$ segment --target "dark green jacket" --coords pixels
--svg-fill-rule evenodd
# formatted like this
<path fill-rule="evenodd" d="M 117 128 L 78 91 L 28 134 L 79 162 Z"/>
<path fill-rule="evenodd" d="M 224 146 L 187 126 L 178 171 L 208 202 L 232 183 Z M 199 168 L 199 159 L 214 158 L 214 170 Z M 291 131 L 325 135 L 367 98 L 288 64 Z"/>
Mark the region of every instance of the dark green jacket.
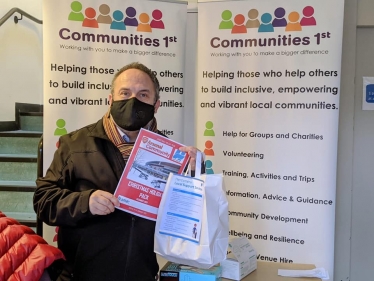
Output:
<path fill-rule="evenodd" d="M 100 280 L 153 281 L 159 269 L 154 251 L 154 236 L 155 222 L 138 217 L 117 209 L 111 214 L 104 216 L 93 216 L 89 210 L 89 197 L 91 193 L 98 189 L 114 193 L 118 182 L 126 164 L 120 152 L 107 137 L 101 119 L 98 122 L 61 137 L 59 147 L 55 153 L 52 163 L 46 173 L 45 177 L 37 179 L 37 187 L 34 197 L 34 208 L 39 218 L 48 225 L 59 226 L 58 237 L 58 246 L 63 252 L 67 258 L 62 280 L 87 280 L 91 281 Z"/>

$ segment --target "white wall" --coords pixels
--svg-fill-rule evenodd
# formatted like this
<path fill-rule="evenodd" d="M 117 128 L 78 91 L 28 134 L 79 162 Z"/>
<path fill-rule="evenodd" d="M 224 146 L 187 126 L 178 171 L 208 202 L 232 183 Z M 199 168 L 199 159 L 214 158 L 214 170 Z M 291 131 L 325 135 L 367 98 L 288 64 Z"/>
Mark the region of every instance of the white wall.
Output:
<path fill-rule="evenodd" d="M 339 159 L 340 166 L 347 166 L 342 171 L 349 171 L 348 167 L 352 165 L 352 171 L 347 175 L 338 175 L 342 182 L 344 177 L 351 183 L 344 183 L 339 195 L 347 200 L 341 200 L 341 210 L 337 213 L 341 220 L 340 229 L 346 233 L 350 233 L 350 241 L 347 245 L 347 234 L 337 235 L 338 240 L 340 236 L 339 250 L 336 242 L 336 252 L 343 252 L 345 257 L 341 261 L 336 260 L 336 272 L 349 272 L 350 275 L 341 274 L 342 279 L 336 279 L 336 281 L 345 280 L 355 281 L 368 280 L 373 280 L 374 272 L 373 262 L 374 252 L 374 245 L 372 241 L 374 234 L 373 218 L 374 210 L 374 201 L 373 177 L 374 155 L 372 150 L 368 149 L 374 142 L 373 126 L 374 118 L 374 111 L 362 111 L 363 76 L 369 76 L 374 77 L 374 59 L 373 55 L 374 45 L 374 0 L 357 0 L 357 23 L 356 36 L 351 38 L 355 44 L 347 44 L 348 48 L 355 48 L 355 55 L 351 60 L 350 73 L 354 68 L 354 74 L 349 76 L 349 81 L 354 81 L 354 90 L 347 100 L 346 106 L 352 108 L 347 112 L 349 117 L 345 119 L 350 121 L 343 126 L 352 127 L 353 137 L 342 138 L 347 145 L 340 148 L 346 148 L 345 156 L 352 154 L 352 157 L 347 157 L 345 162 Z M 353 150 L 348 149 L 353 143 Z M 348 6 L 356 3 L 349 2 Z M 351 13 L 347 13 L 347 17 L 350 17 Z M 342 278 L 348 275 L 347 280 Z M 349 264 L 345 261 L 349 258 Z M 351 189 L 347 188 L 351 184 Z M 342 268 L 347 265 L 347 269 Z"/>
<path fill-rule="evenodd" d="M 374 245 L 372 241 L 374 234 L 373 218 L 374 210 L 374 191 L 373 187 L 374 181 L 374 175 L 372 167 L 374 166 L 374 152 L 368 148 L 374 143 L 374 111 L 362 111 L 363 89 L 363 85 L 362 76 L 374 77 L 374 19 L 373 15 L 374 9 L 374 1 L 370 0 L 358 0 L 357 24 L 359 28 L 357 29 L 355 69 L 354 120 L 353 172 L 352 189 L 352 208 L 351 215 L 352 221 L 351 225 L 352 229 L 351 241 L 350 245 L 351 249 L 350 260 L 350 281 L 373 280 L 374 272 L 373 262 Z"/>
<path fill-rule="evenodd" d="M 42 42 L 42 25 L 36 23 L 24 17 L 17 25 L 13 20 L 14 15 L 20 16 L 17 12 L 0 27 L 0 95 L 1 99 L 0 106 L 0 121 L 15 121 L 15 111 L 14 106 L 16 102 L 27 103 L 42 104 Z M 42 0 L 1 0 L 0 9 L 0 19 L 11 9 L 15 7 L 19 8 L 38 19 L 42 20 Z"/>
<path fill-rule="evenodd" d="M 374 77 L 374 59 L 373 55 L 374 45 L 374 27 L 371 28 L 358 28 L 357 35 L 355 89 L 355 99 L 354 128 L 353 173 L 352 206 L 352 227 L 351 250 L 351 280 L 373 280 L 374 272 L 373 264 L 374 246 L 373 242 L 374 228 L 373 222 L 374 206 L 374 191 L 373 187 L 374 183 L 374 175 L 373 171 L 374 161 L 374 150 L 369 148 L 374 142 L 374 111 L 370 110 L 362 110 L 363 90 L 363 76 Z"/>
<path fill-rule="evenodd" d="M 335 246 L 334 281 L 349 281 L 351 272 L 351 252 L 352 200 L 353 162 L 353 146 L 354 132 L 353 128 L 354 118 L 354 83 L 355 69 L 356 43 L 357 0 L 345 0 L 343 42 L 340 103 L 338 146 L 337 173 L 336 208 L 335 233 Z"/>
<path fill-rule="evenodd" d="M 358 0 L 358 11 L 357 16 L 358 14 L 357 25 L 360 26 L 374 26 L 374 19 L 373 15 L 374 9 L 374 1 L 372 0 Z M 348 1 L 350 0 L 345 0 Z"/>

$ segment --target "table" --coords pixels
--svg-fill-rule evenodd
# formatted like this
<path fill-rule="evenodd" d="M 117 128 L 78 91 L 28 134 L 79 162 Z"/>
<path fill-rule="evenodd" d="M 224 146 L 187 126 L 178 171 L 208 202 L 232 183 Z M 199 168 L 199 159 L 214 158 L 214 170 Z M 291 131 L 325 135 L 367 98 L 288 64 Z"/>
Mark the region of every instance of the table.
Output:
<path fill-rule="evenodd" d="M 302 278 L 288 277 L 278 276 L 278 269 L 301 270 L 306 270 L 315 268 L 315 266 L 311 264 L 306 264 L 284 263 L 267 262 L 261 261 L 257 261 L 257 269 L 242 279 L 240 281 L 321 281 L 321 278 Z M 230 279 L 222 278 L 222 281 L 233 281 Z"/>

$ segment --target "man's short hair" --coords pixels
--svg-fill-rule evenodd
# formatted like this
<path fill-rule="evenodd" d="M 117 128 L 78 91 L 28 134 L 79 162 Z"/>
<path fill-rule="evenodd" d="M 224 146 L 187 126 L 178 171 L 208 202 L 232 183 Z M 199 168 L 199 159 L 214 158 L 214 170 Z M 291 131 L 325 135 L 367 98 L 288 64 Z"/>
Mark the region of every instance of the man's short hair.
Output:
<path fill-rule="evenodd" d="M 160 85 L 158 80 L 154 72 L 153 72 L 147 67 L 145 65 L 138 62 L 134 62 L 125 66 L 118 70 L 116 74 L 114 76 L 111 83 L 111 94 L 115 93 L 114 92 L 114 85 L 116 80 L 120 74 L 129 69 L 137 69 L 147 74 L 153 82 L 155 90 L 155 94 L 156 99 L 155 102 L 160 99 L 160 96 L 159 91 Z"/>

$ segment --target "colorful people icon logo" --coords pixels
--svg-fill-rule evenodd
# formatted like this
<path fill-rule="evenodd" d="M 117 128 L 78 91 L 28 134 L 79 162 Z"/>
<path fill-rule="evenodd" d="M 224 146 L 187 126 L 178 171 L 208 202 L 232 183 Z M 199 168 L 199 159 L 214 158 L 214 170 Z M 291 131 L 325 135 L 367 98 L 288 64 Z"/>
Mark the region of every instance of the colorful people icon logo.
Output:
<path fill-rule="evenodd" d="M 109 16 L 110 11 L 110 7 L 108 5 L 104 4 L 101 4 L 99 8 L 100 15 L 98 17 L 97 22 L 100 23 L 106 24 L 110 24 L 112 23 L 112 19 L 110 15 Z"/>
<path fill-rule="evenodd" d="M 219 29 L 232 29 L 234 25 L 231 19 L 232 17 L 232 12 L 229 10 L 224 10 L 221 15 L 222 21 L 220 22 Z"/>
<path fill-rule="evenodd" d="M 193 228 L 192 231 L 192 237 L 196 239 L 197 235 L 197 224 L 195 223 Z"/>
<path fill-rule="evenodd" d="M 257 20 L 258 16 L 259 13 L 257 9 L 250 9 L 248 13 L 248 18 L 249 18 L 246 23 L 246 28 L 258 28 L 260 25 L 260 23 L 258 19 Z"/>
<path fill-rule="evenodd" d="M 56 124 L 57 128 L 55 129 L 54 134 L 56 136 L 61 136 L 67 134 L 67 130 L 65 129 L 65 125 L 66 123 L 64 119 L 58 119 L 56 122 Z"/>
<path fill-rule="evenodd" d="M 126 30 L 126 26 L 123 20 L 124 18 L 124 16 L 122 12 L 118 10 L 117 10 L 113 12 L 113 20 L 111 24 L 110 29 L 122 30 Z"/>
<path fill-rule="evenodd" d="M 70 6 L 71 6 L 71 10 L 72 10 L 69 15 L 68 20 L 73 21 L 82 21 L 84 20 L 84 16 L 82 12 L 82 4 L 78 1 L 73 1 Z"/>
<path fill-rule="evenodd" d="M 314 15 L 314 8 L 311 6 L 305 6 L 302 12 L 303 16 L 300 21 L 300 13 L 295 11 L 290 12 L 286 17 L 286 11 L 282 6 L 275 9 L 273 14 L 264 12 L 259 20 L 259 10 L 253 8 L 248 11 L 248 18 L 245 24 L 245 28 L 257 28 L 258 32 L 274 32 L 274 28 L 281 27 L 285 28 L 285 31 L 302 31 L 302 26 L 314 26 L 317 24 Z M 237 14 L 232 21 L 233 16 L 231 10 L 224 10 L 221 14 L 221 19 L 219 29 L 231 29 L 231 33 L 235 34 L 242 33 L 246 33 L 243 26 L 245 19 L 242 14 Z"/>
<path fill-rule="evenodd" d="M 215 134 L 213 128 L 213 122 L 209 121 L 207 121 L 205 125 L 205 129 L 206 128 L 204 132 L 204 136 L 215 136 Z"/>
<path fill-rule="evenodd" d="M 302 31 L 302 28 L 300 22 L 299 24 L 299 20 L 300 16 L 298 12 L 294 11 L 290 13 L 288 17 L 289 21 L 287 25 L 285 30 L 288 31 Z"/>
<path fill-rule="evenodd" d="M 272 21 L 272 17 L 270 13 L 264 13 L 261 17 L 261 22 L 262 22 L 259 27 L 258 32 L 274 32 L 274 29 L 271 22 Z"/>
<path fill-rule="evenodd" d="M 151 28 L 164 29 L 164 24 L 162 20 L 162 12 L 160 10 L 156 9 L 152 12 L 152 16 L 153 18 L 150 24 Z"/>
<path fill-rule="evenodd" d="M 214 150 L 212 149 L 213 145 L 213 142 L 209 140 L 205 142 L 205 146 L 204 153 L 206 156 L 214 156 Z"/>
<path fill-rule="evenodd" d="M 247 29 L 245 25 L 244 26 L 245 19 L 244 15 L 240 14 L 239 14 L 234 17 L 234 22 L 235 24 L 232 29 L 231 33 L 234 34 L 247 33 Z"/>
<path fill-rule="evenodd" d="M 140 23 L 138 24 L 137 31 L 142 32 L 152 32 L 152 29 L 149 23 L 150 18 L 148 14 L 146 13 L 142 13 L 139 15 L 139 19 Z"/>
<path fill-rule="evenodd" d="M 136 13 L 136 12 L 135 8 L 131 7 L 128 7 L 125 12 L 126 13 L 126 17 L 124 21 L 124 24 L 127 26 L 138 26 L 138 22 L 136 18 L 135 19 Z"/>
<path fill-rule="evenodd" d="M 86 18 L 84 20 L 82 26 L 84 27 L 97 28 L 99 27 L 98 24 L 97 20 L 95 19 L 96 13 L 95 9 L 94 9 L 90 7 L 88 8 L 86 8 L 85 13 Z"/>
<path fill-rule="evenodd" d="M 279 7 L 274 11 L 274 15 L 275 17 L 272 23 L 273 27 L 286 27 L 287 25 L 287 20 L 284 18 L 285 14 L 286 13 L 284 8 L 280 7 Z"/>
<path fill-rule="evenodd" d="M 314 17 L 313 18 L 314 12 L 314 8 L 310 6 L 306 6 L 303 10 L 303 17 L 300 22 L 301 26 L 312 26 L 316 25 L 316 21 Z"/>
<path fill-rule="evenodd" d="M 205 165 L 206 174 L 214 174 L 213 167 L 212 169 L 213 164 L 211 160 L 206 160 Z"/>

